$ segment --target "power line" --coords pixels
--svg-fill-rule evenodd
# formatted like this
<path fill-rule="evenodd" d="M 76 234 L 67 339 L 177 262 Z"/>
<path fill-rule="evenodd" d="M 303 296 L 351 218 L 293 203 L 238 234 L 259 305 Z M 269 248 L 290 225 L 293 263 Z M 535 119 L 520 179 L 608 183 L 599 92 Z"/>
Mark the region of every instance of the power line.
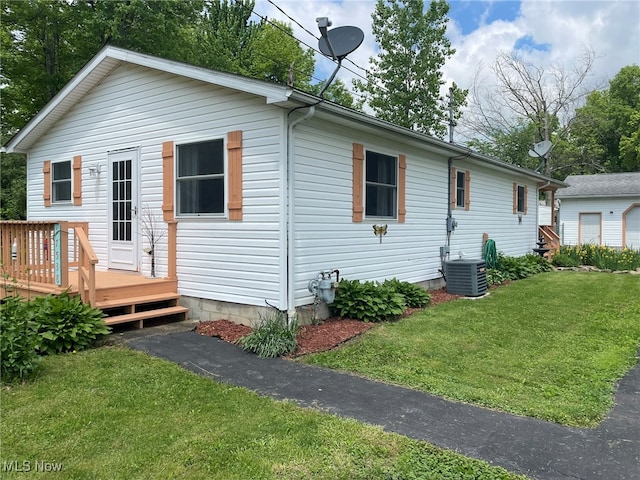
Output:
<path fill-rule="evenodd" d="M 259 13 L 253 8 L 248 7 L 244 2 L 240 2 L 241 6 L 252 13 L 262 21 L 269 24 L 302 45 L 337 65 L 337 61 L 330 58 L 325 55 L 315 47 L 298 38 L 275 21 L 273 21 L 266 16 Z M 293 22 L 314 39 L 319 41 L 318 37 L 285 11 L 272 0 L 266 0 L 272 5 L 280 11 L 287 18 Z M 368 78 L 348 67 L 343 64 L 341 68 L 368 83 Z M 349 88 L 347 83 L 344 82 L 345 89 L 352 95 L 366 100 L 367 96 Z M 357 64 L 347 57 L 347 61 L 357 68 L 368 74 L 370 73 L 367 69 Z M 263 57 L 282 65 L 283 62 L 262 55 Z M 320 79 L 312 75 L 311 78 L 319 82 L 325 82 L 327 79 Z M 378 87 L 388 93 L 388 89 L 383 85 L 378 85 Z M 304 73 L 299 70 L 298 73 Z"/>
<path fill-rule="evenodd" d="M 319 39 L 315 34 L 310 31 L 299 22 L 284 11 L 281 7 L 276 4 L 271 0 L 267 0 L 267 1 L 280 11 L 283 14 L 292 21 L 296 24 L 307 33 L 311 36 L 317 40 L 319 40 Z"/>
<path fill-rule="evenodd" d="M 304 31 L 317 41 L 321 39 L 309 30 L 297 20 L 290 15 L 279 6 L 272 0 L 266 0 L 271 4 L 290 20 L 300 27 Z M 316 48 L 309 45 L 288 32 L 282 29 L 278 26 L 272 23 L 266 16 L 262 16 L 253 10 L 251 11 L 262 19 L 277 27 L 282 31 L 296 40 L 327 59 L 327 56 Z M 345 59 L 357 68 L 367 73 L 369 73 L 367 69 L 357 64 L 350 59 Z M 345 67 L 342 67 L 365 80 L 367 78 Z M 338 63 L 334 60 L 330 59 L 333 63 Z"/>

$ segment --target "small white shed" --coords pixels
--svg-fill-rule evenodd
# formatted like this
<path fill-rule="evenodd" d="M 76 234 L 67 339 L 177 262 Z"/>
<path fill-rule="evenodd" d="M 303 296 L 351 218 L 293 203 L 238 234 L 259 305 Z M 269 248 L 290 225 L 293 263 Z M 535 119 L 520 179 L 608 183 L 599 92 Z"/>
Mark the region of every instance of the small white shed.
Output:
<path fill-rule="evenodd" d="M 569 176 L 564 180 L 570 187 L 558 189 L 557 196 L 561 201 L 559 219 L 562 243 L 566 245 L 591 244 L 604 245 L 616 248 L 628 247 L 636 249 L 640 249 L 640 172 L 620 173 L 574 176 Z"/>

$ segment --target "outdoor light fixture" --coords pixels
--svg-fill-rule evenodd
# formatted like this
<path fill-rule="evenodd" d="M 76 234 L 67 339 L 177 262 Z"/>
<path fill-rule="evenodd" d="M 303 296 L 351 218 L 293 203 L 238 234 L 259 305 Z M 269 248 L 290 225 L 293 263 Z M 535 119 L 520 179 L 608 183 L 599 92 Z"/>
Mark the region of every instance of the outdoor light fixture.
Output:
<path fill-rule="evenodd" d="M 94 177 L 101 173 L 101 164 L 97 163 L 93 165 L 90 165 L 89 168 L 89 172 L 90 176 Z"/>

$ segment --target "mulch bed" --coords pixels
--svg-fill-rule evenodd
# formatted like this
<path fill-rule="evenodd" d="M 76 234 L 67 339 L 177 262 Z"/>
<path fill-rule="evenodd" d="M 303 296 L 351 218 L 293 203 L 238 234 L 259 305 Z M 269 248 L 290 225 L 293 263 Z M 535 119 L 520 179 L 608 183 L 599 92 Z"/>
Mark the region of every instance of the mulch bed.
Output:
<path fill-rule="evenodd" d="M 307 325 L 301 327 L 297 337 L 298 345 L 296 351 L 288 357 L 295 357 L 312 353 L 329 350 L 361 334 L 374 327 L 375 323 L 367 323 L 357 320 L 335 317 L 331 317 L 316 325 Z M 196 332 L 202 335 L 218 337 L 225 341 L 236 344 L 240 338 L 251 332 L 251 327 L 234 323 L 228 320 L 202 321 L 196 326 Z M 454 295 L 447 293 L 445 288 L 431 291 L 431 306 L 462 297 L 459 295 Z M 408 309 L 403 316 L 407 316 L 423 309 Z"/>

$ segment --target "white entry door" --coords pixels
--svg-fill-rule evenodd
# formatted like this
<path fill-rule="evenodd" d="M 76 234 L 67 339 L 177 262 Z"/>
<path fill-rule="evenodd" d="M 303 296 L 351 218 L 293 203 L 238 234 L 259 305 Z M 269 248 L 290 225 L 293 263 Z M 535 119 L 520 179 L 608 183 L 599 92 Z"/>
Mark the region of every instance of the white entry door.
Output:
<path fill-rule="evenodd" d="M 109 252 L 108 267 L 114 269 L 137 271 L 139 263 L 138 232 L 138 176 L 137 172 L 138 160 L 138 149 L 109 152 L 109 233 Z"/>
<path fill-rule="evenodd" d="M 579 240 L 579 244 L 586 244 L 601 245 L 601 213 L 580 213 L 579 220 L 580 225 Z"/>

